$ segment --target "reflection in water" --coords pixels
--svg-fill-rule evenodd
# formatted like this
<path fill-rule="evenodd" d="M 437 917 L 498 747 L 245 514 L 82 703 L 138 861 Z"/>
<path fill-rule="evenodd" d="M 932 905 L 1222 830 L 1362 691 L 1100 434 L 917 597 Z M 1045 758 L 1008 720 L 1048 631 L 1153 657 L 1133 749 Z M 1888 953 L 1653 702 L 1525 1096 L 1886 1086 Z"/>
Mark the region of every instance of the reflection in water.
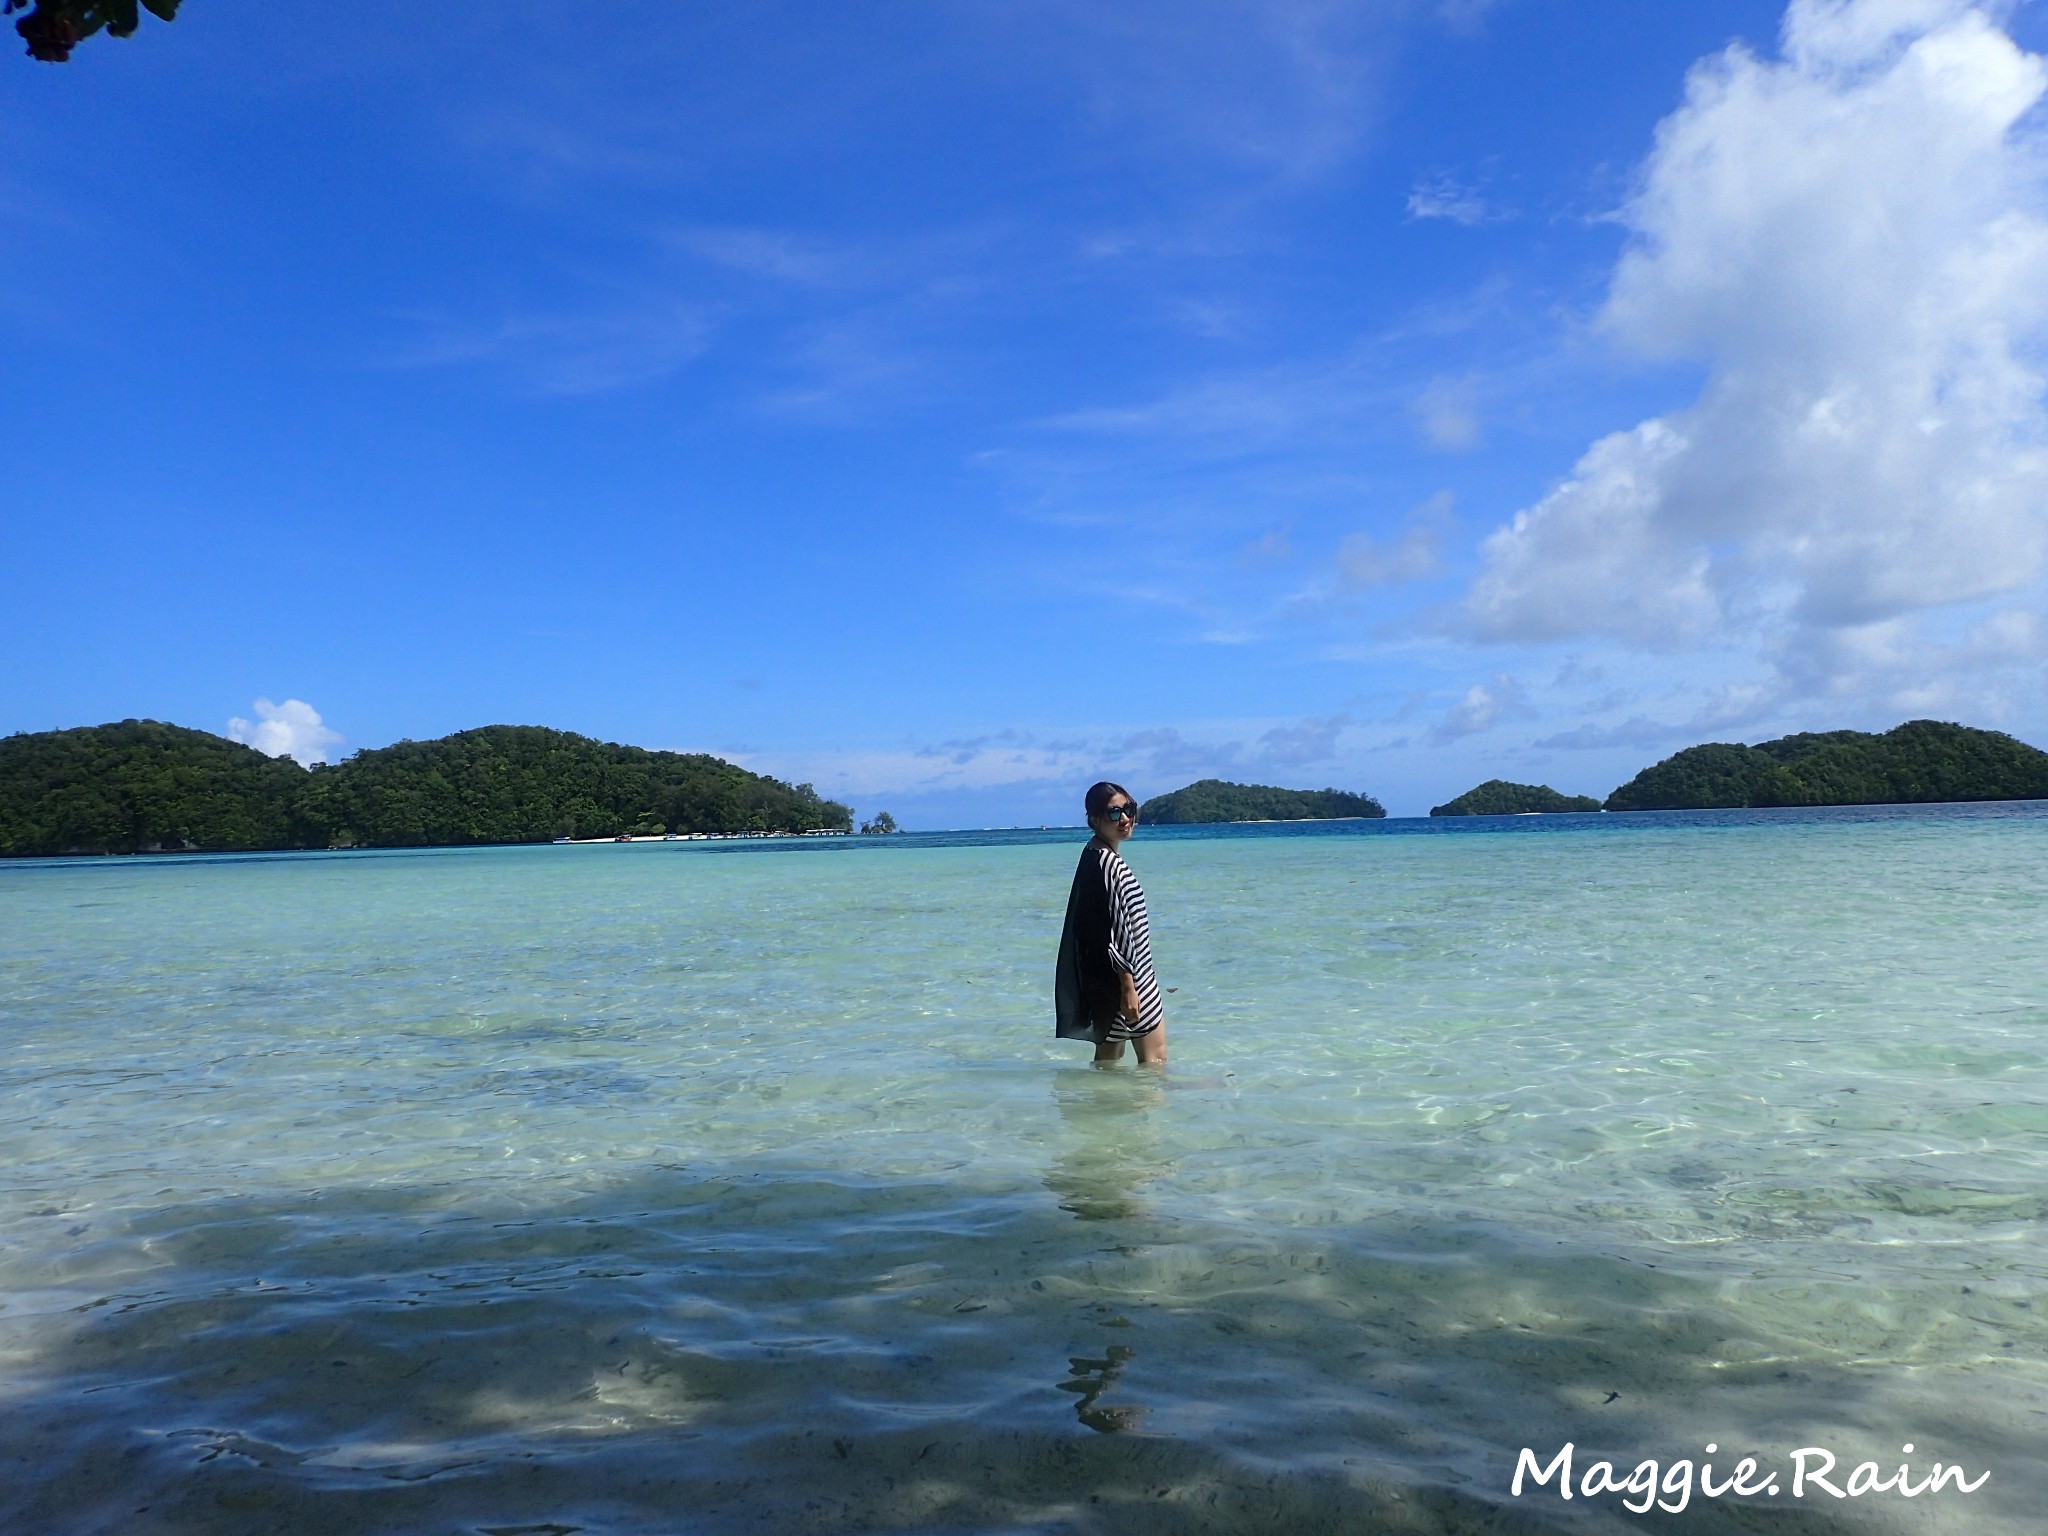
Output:
<path fill-rule="evenodd" d="M 1055 1101 L 1071 1139 L 1045 1176 L 1046 1186 L 1060 1198 L 1060 1206 L 1082 1220 L 1132 1219 L 1147 1213 L 1136 1191 L 1174 1167 L 1163 1155 L 1154 1113 L 1166 1100 L 1164 1083 L 1153 1073 L 1108 1072 L 1090 1069 L 1060 1071 L 1054 1078 Z"/>
<path fill-rule="evenodd" d="M 1071 1377 L 1058 1384 L 1059 1390 L 1077 1393 L 1076 1414 L 1082 1425 L 1101 1433 L 1117 1433 L 1136 1429 L 1142 1422 L 1146 1410 L 1139 1405 L 1100 1405 L 1099 1400 L 1115 1382 L 1136 1352 L 1128 1346 L 1110 1345 L 1104 1358 L 1070 1357 Z"/>
<path fill-rule="evenodd" d="M 1083 1221 L 1124 1220 L 1149 1215 L 1137 1194 L 1141 1187 L 1174 1170 L 1174 1162 L 1163 1153 L 1157 1113 L 1166 1101 L 1165 1084 L 1157 1073 L 1103 1071 L 1093 1068 L 1061 1071 L 1054 1078 L 1055 1100 L 1070 1139 L 1045 1176 L 1045 1184 L 1059 1199 L 1061 1208 Z M 1129 1345 L 1108 1345 L 1102 1357 L 1068 1357 L 1069 1376 L 1057 1384 L 1059 1390 L 1079 1394 L 1074 1410 L 1081 1424 L 1098 1433 L 1115 1434 L 1138 1429 L 1147 1410 L 1140 1406 L 1100 1402 L 1136 1354 Z"/>

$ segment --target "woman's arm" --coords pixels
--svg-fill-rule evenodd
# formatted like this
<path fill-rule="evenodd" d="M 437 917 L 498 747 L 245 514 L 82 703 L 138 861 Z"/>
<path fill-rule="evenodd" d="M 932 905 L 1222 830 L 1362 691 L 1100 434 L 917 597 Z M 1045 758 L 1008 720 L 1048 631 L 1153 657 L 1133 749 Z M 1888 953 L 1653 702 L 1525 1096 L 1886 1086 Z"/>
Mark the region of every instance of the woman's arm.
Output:
<path fill-rule="evenodd" d="M 1120 989 L 1119 1009 L 1125 1018 L 1136 1022 L 1141 1016 L 1141 1006 L 1134 978 L 1131 972 L 1118 968 L 1116 972 Z"/>

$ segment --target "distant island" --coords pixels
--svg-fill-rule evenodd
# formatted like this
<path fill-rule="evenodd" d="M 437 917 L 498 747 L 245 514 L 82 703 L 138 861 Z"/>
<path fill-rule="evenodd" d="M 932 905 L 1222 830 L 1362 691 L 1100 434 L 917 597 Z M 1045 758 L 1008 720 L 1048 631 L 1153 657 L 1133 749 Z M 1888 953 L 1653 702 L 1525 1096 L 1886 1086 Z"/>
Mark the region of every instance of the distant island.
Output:
<path fill-rule="evenodd" d="M 1369 796 L 1332 789 L 1295 790 L 1266 786 L 1236 784 L 1207 778 L 1141 803 L 1141 821 L 1157 825 L 1384 817 L 1386 813 L 1378 801 Z"/>
<path fill-rule="evenodd" d="M 450 846 L 665 834 L 801 833 L 851 830 L 849 807 L 820 797 L 810 785 L 790 785 L 707 755 L 645 750 L 540 727 L 492 726 L 358 753 L 338 765 L 307 768 L 212 734 L 153 721 L 128 722 L 0 738 L 0 856 L 353 847 Z"/>
<path fill-rule="evenodd" d="M 1603 802 L 1593 797 L 1564 795 L 1546 785 L 1526 785 L 1493 778 L 1444 804 L 1434 807 L 1428 812 L 1431 817 L 1505 815 L 1538 813 L 1599 812 Z"/>
<path fill-rule="evenodd" d="M 1791 735 L 1753 745 L 1713 743 L 1688 748 L 1639 773 L 1607 798 L 1605 810 L 1618 811 L 2048 799 L 2048 755 L 2003 733 L 1920 719 L 1879 734 L 1845 730 Z"/>
<path fill-rule="evenodd" d="M 68 854 L 472 845 L 641 836 L 851 832 L 849 807 L 708 755 L 645 750 L 540 727 L 492 725 L 425 742 L 404 741 L 310 769 L 213 734 L 153 721 L 126 722 L 0 738 L 0 858 Z M 1490 779 L 1429 813 L 1442 816 L 2048 799 L 2048 754 L 2003 733 L 1920 719 L 1879 734 L 1845 730 L 1791 735 L 1750 745 L 1713 742 L 1685 749 L 1642 771 L 1601 802 L 1539 786 Z M 1385 817 L 1376 798 L 1335 789 L 1299 790 L 1205 779 L 1142 803 L 1142 821 L 1156 825 Z M 860 828 L 871 835 L 895 831 L 894 818 L 879 812 Z"/>

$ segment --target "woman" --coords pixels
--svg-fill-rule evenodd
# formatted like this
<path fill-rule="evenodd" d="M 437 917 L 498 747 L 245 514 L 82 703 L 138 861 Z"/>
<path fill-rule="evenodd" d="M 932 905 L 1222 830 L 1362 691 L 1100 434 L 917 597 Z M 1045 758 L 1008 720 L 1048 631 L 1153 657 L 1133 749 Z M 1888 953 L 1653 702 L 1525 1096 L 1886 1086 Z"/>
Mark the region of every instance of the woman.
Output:
<path fill-rule="evenodd" d="M 1153 970 L 1145 897 L 1118 847 L 1133 834 L 1138 817 L 1138 803 L 1121 785 L 1104 781 L 1088 789 L 1084 806 L 1094 836 L 1083 850 L 1071 889 L 1056 972 L 1056 1033 L 1061 1038 L 1093 1040 L 1096 1064 L 1119 1061 L 1126 1041 L 1131 1042 L 1141 1065 L 1166 1063 L 1162 997 Z"/>

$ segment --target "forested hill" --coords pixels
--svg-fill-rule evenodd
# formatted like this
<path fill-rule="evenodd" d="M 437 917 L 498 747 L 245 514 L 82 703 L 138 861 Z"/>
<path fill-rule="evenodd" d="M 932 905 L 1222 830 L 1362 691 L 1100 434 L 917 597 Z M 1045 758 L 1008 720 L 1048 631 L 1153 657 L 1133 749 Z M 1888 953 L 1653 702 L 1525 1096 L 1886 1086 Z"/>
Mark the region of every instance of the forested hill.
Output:
<path fill-rule="evenodd" d="M 1335 790 L 1292 790 L 1267 786 L 1241 785 L 1208 778 L 1141 803 L 1141 821 L 1161 825 L 1233 822 L 1385 817 L 1384 808 L 1371 796 Z"/>
<path fill-rule="evenodd" d="M 298 764 L 207 733 L 152 721 L 130 720 L 121 723 L 0 738 L 0 855 L 200 848 L 247 849 L 304 846 L 312 836 L 297 819 L 297 804 L 310 776 Z"/>
<path fill-rule="evenodd" d="M 1643 771 L 1608 797 L 1608 811 L 1945 802 L 2048 798 L 2048 754 L 2001 733 L 1922 719 L 1880 734 L 1846 731 L 1797 734 L 1752 745 L 1714 743 L 1689 748 Z"/>
<path fill-rule="evenodd" d="M 589 837 L 628 833 L 846 830 L 851 825 L 848 807 L 820 799 L 809 785 L 790 786 L 707 755 L 645 750 L 538 727 L 491 726 L 424 742 L 406 742 L 356 755 L 335 768 L 313 771 L 303 803 L 307 819 L 340 845 L 397 846 L 544 841 L 558 835 Z"/>
<path fill-rule="evenodd" d="M 1433 807 L 1428 814 L 1433 817 L 1543 813 L 1596 812 L 1602 809 L 1602 803 L 1593 797 L 1564 795 L 1547 785 L 1530 785 L 1495 779 L 1481 784 L 1443 805 Z"/>
<path fill-rule="evenodd" d="M 538 727 L 495 726 L 359 753 L 337 766 L 306 769 L 210 734 L 149 721 L 0 738 L 0 855 L 357 846 L 424 846 L 547 841 L 557 836 L 598 837 L 630 832 L 799 832 L 849 829 L 849 807 L 707 755 L 651 751 Z"/>

